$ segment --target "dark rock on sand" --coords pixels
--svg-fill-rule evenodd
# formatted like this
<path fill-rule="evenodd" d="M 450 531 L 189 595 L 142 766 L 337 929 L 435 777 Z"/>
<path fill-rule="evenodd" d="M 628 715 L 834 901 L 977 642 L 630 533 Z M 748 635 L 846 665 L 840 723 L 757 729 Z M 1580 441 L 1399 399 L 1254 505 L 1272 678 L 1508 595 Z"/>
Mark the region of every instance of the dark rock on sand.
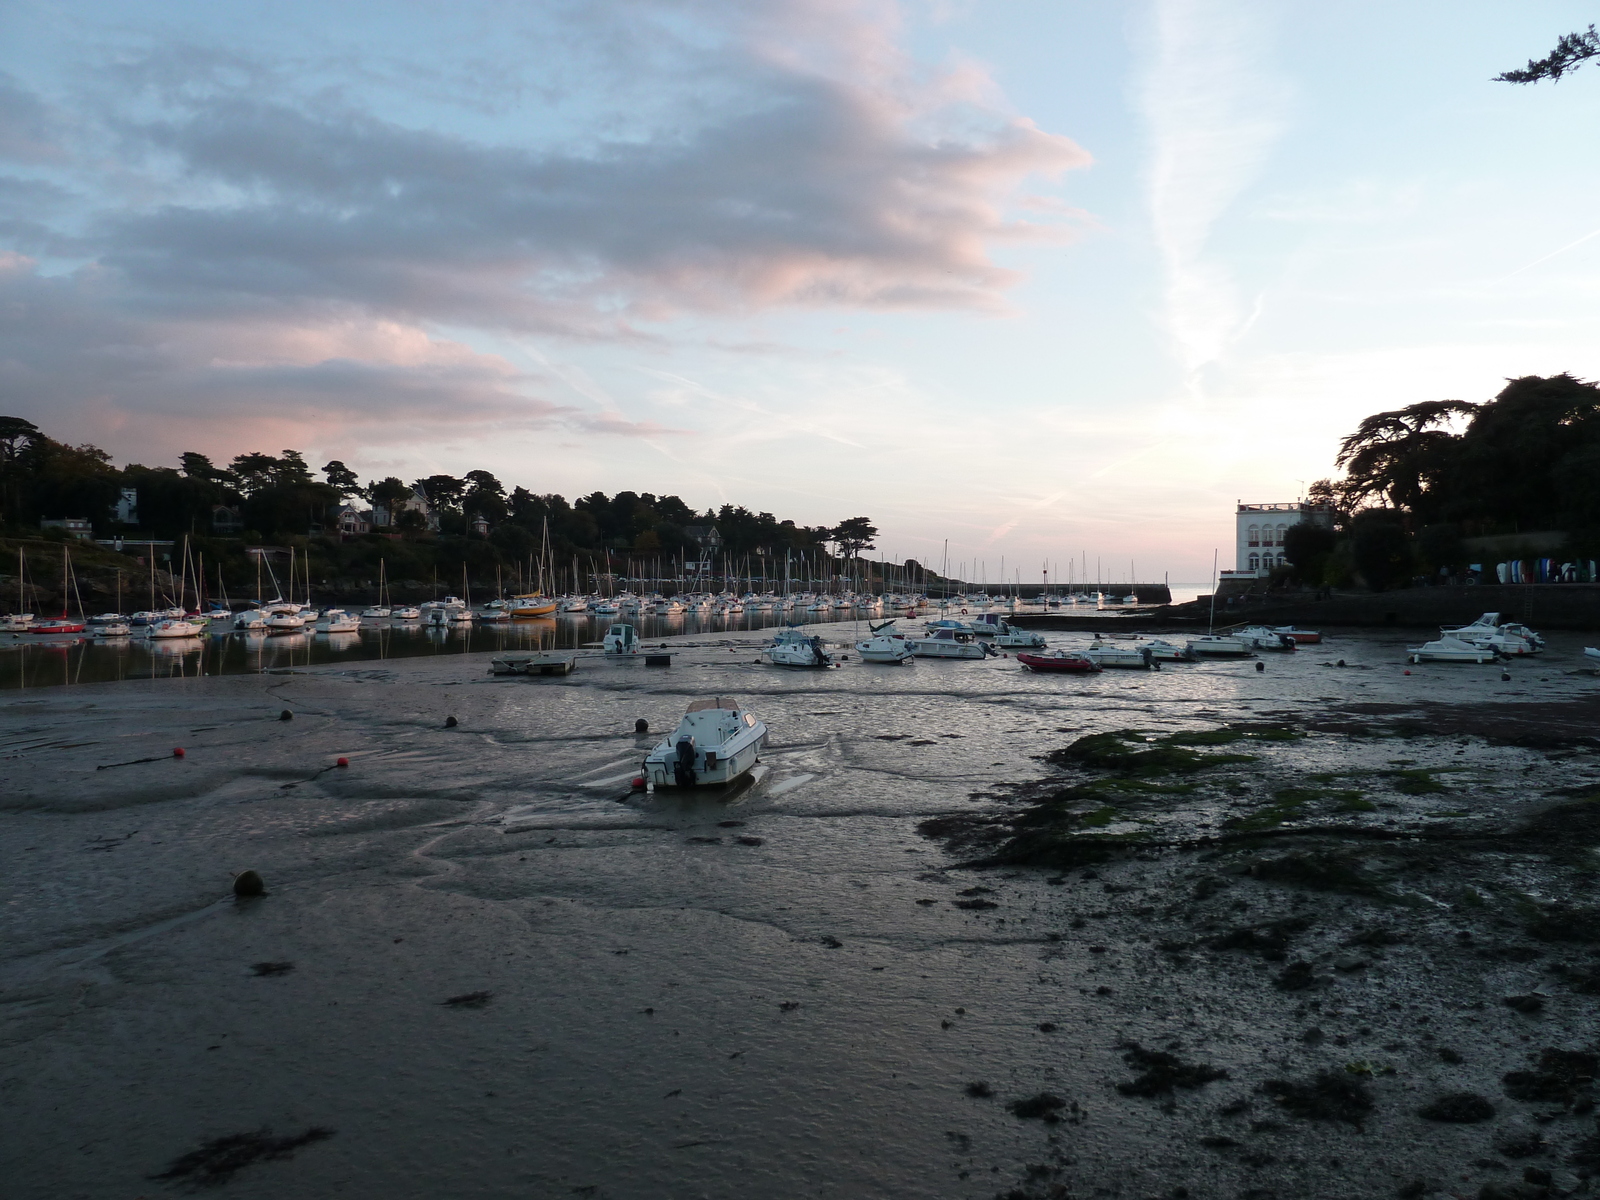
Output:
<path fill-rule="evenodd" d="M 1343 1072 L 1324 1071 L 1307 1082 L 1267 1080 L 1260 1089 L 1290 1114 L 1303 1119 L 1341 1121 L 1361 1127 L 1375 1105 L 1370 1092 L 1362 1082 Z"/>
<path fill-rule="evenodd" d="M 263 878 L 258 872 L 252 869 L 248 869 L 238 873 L 233 880 L 233 893 L 239 897 L 258 897 L 265 894 L 265 887 Z"/>
<path fill-rule="evenodd" d="M 236 1172 L 256 1162 L 291 1158 L 297 1149 L 334 1136 L 334 1130 L 323 1127 L 311 1127 L 299 1134 L 281 1137 L 274 1136 L 270 1128 L 215 1138 L 173 1161 L 165 1171 L 149 1178 L 187 1183 L 196 1187 L 219 1186 L 229 1181 Z"/>
<path fill-rule="evenodd" d="M 1417 1111 L 1418 1115 L 1428 1120 L 1451 1123 L 1476 1123 L 1493 1119 L 1496 1109 L 1484 1096 L 1468 1092 L 1457 1092 L 1439 1096 Z"/>
<path fill-rule="evenodd" d="M 1501 1078 L 1506 1095 L 1520 1101 L 1572 1104 L 1591 1088 L 1597 1071 L 1600 1067 L 1600 1057 L 1587 1052 L 1547 1048 L 1541 1051 L 1534 1070 L 1508 1072 Z"/>
<path fill-rule="evenodd" d="M 1140 1073 L 1135 1079 L 1117 1084 L 1117 1090 L 1125 1095 L 1151 1097 L 1171 1094 L 1175 1088 L 1196 1089 L 1210 1082 L 1229 1078 L 1228 1071 L 1208 1064 L 1186 1063 L 1171 1052 L 1146 1050 L 1136 1042 L 1125 1042 L 1118 1047 L 1125 1051 L 1123 1058 L 1128 1067 Z"/>

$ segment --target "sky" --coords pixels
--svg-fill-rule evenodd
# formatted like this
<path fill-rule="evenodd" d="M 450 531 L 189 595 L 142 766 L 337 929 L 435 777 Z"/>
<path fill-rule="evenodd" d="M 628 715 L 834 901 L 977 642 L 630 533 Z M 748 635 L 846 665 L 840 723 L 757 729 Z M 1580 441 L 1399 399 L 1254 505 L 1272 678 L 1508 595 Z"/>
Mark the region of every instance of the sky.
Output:
<path fill-rule="evenodd" d="M 238 3 L 9 0 L 0 10 L 0 411 L 128 461 L 175 466 L 181 452 L 303 451 L 314 466 L 337 457 L 366 478 L 487 470 L 537 492 L 674 492 L 698 509 L 732 503 L 812 525 L 871 516 L 885 556 L 964 565 L 970 579 L 1080 578 L 1206 580 L 1214 548 L 1231 546 L 1234 503 L 1290 502 L 1331 471 L 1339 440 L 1366 414 L 1431 398 L 1490 399 L 1509 377 L 1560 372 L 1600 378 L 1600 165 L 1591 147 L 1600 111 L 1600 65 L 1530 88 L 1491 82 L 1600 15 L 1581 3 L 1151 0 L 416 0 Z"/>

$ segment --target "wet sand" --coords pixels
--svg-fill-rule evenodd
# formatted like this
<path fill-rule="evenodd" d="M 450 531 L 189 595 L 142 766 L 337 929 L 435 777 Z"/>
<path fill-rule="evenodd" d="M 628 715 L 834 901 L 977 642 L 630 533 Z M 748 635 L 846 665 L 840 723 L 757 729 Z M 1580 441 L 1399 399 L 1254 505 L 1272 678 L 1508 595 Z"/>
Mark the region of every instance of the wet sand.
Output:
<path fill-rule="evenodd" d="M 266 675 L 102 684 L 0 700 L 1 1079 L 8 1099 L 0 1159 L 8 1197 L 149 1197 L 216 1179 L 230 1195 L 714 1197 L 1305 1196 L 1477 1195 L 1484 1184 L 1520 1186 L 1528 1166 L 1567 1187 L 1600 1163 L 1588 1082 L 1540 1053 L 1594 1050 L 1599 985 L 1591 835 L 1524 837 L 1540 811 L 1600 791 L 1591 705 L 1600 685 L 1559 635 L 1544 660 L 1500 668 L 1402 666 L 1403 635 L 1353 635 L 1288 656 L 1069 680 L 1023 673 L 1012 659 L 787 673 L 753 663 L 754 647 L 692 637 L 669 670 L 591 659 L 567 679 L 492 678 L 478 654 Z M 761 780 L 736 793 L 630 795 L 627 784 L 652 738 L 632 734 L 637 716 L 668 732 L 691 697 L 718 693 L 742 697 L 773 729 Z M 1190 751 L 1250 759 L 1149 776 L 1052 753 L 1088 734 L 1212 734 Z M 1006 859 L 1020 820 L 1045 808 L 1057 856 L 1037 865 Z M 1454 1092 L 1482 1096 L 1493 1115 L 1465 1123 L 1416 1115 Z M 246 866 L 262 872 L 268 895 L 237 901 L 229 881 Z M 1080 836 L 1110 838 L 1080 859 Z"/>

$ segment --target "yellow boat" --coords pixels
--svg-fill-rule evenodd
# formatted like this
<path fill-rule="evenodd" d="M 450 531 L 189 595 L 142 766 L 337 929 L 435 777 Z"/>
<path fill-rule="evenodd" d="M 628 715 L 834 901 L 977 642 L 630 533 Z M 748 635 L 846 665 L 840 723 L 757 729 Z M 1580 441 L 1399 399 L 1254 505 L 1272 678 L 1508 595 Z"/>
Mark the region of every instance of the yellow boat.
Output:
<path fill-rule="evenodd" d="M 512 597 L 509 609 L 511 618 L 515 620 L 547 617 L 555 613 L 558 602 L 536 593 Z"/>

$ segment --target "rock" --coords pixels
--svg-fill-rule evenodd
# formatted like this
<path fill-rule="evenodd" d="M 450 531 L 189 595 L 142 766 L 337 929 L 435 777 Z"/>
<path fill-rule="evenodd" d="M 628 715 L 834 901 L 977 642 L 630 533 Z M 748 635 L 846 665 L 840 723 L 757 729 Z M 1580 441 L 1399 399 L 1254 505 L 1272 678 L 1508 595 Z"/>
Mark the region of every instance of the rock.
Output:
<path fill-rule="evenodd" d="M 644 734 L 649 732 L 649 723 L 647 719 L 643 718 L 637 718 L 633 727 L 636 734 Z"/>
<path fill-rule="evenodd" d="M 1315 975 L 1311 964 L 1303 960 L 1297 960 L 1289 965 L 1274 981 L 1274 986 L 1281 990 L 1288 991 L 1302 990 L 1318 986 L 1321 982 Z"/>
<path fill-rule="evenodd" d="M 1261 1085 L 1261 1090 L 1292 1115 L 1305 1119 L 1343 1121 L 1360 1127 L 1375 1105 L 1367 1086 L 1345 1072 L 1323 1071 L 1307 1083 L 1271 1079 Z"/>
<path fill-rule="evenodd" d="M 263 878 L 258 872 L 252 869 L 247 869 L 235 875 L 233 882 L 233 891 L 236 897 L 257 897 L 265 895 L 265 887 Z"/>
<path fill-rule="evenodd" d="M 1335 960 L 1334 965 L 1336 969 L 1342 972 L 1354 972 L 1364 969 L 1369 965 L 1367 961 L 1358 957 L 1346 956 Z"/>
<path fill-rule="evenodd" d="M 1140 1073 L 1135 1079 L 1117 1084 L 1117 1090 L 1126 1095 L 1149 1097 L 1172 1094 L 1175 1088 L 1196 1089 L 1210 1082 L 1229 1078 L 1228 1071 L 1208 1064 L 1187 1064 L 1171 1052 L 1146 1050 L 1134 1041 L 1120 1044 L 1126 1065 Z"/>
<path fill-rule="evenodd" d="M 455 716 L 451 715 L 446 718 L 444 725 L 447 728 L 453 728 L 457 727 L 459 722 Z"/>
<path fill-rule="evenodd" d="M 1494 1147 L 1497 1152 L 1508 1158 L 1517 1159 L 1530 1157 L 1539 1154 L 1545 1149 L 1546 1145 L 1542 1137 L 1536 1130 L 1524 1129 L 1509 1129 L 1503 1131 L 1495 1138 Z"/>
<path fill-rule="evenodd" d="M 1555 1102 L 1571 1104 L 1590 1088 L 1600 1067 L 1600 1056 L 1591 1053 L 1547 1048 L 1540 1052 L 1536 1070 L 1509 1072 L 1502 1076 L 1502 1083 L 1507 1095 L 1516 1100 L 1535 1102 Z"/>
<path fill-rule="evenodd" d="M 1501 1003 L 1517 1012 L 1527 1015 L 1532 1015 L 1541 1011 L 1544 1006 L 1544 997 L 1537 994 L 1529 994 L 1515 995 L 1504 997 Z"/>
<path fill-rule="evenodd" d="M 986 1081 L 975 1081 L 967 1084 L 964 1090 L 966 1095 L 975 1098 L 990 1098 L 995 1094 L 992 1088 Z"/>
<path fill-rule="evenodd" d="M 1010 1102 L 1006 1106 L 1008 1110 L 1021 1119 L 1038 1119 L 1052 1124 L 1060 1121 L 1059 1111 L 1067 1106 L 1067 1101 L 1051 1093 L 1042 1092 L 1034 1096 Z"/>
<path fill-rule="evenodd" d="M 292 711 L 286 709 L 281 711 L 278 719 L 281 721 L 289 721 L 293 719 L 293 715 Z"/>
<path fill-rule="evenodd" d="M 1429 1120 L 1450 1123 L 1477 1123 L 1492 1119 L 1495 1114 L 1495 1107 L 1483 1096 L 1468 1092 L 1458 1092 L 1441 1095 L 1419 1110 L 1417 1115 Z"/>

